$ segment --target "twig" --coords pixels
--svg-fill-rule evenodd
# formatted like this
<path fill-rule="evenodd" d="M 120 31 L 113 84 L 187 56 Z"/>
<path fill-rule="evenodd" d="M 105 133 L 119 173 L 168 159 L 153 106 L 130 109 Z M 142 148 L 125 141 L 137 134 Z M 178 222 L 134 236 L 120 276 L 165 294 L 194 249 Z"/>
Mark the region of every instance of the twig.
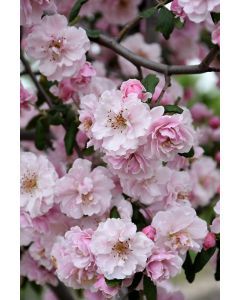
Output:
<path fill-rule="evenodd" d="M 142 68 L 140 66 L 136 65 L 135 65 L 138 71 L 138 76 L 139 78 L 137 79 L 142 80 L 143 78 Z"/>
<path fill-rule="evenodd" d="M 63 284 L 64 283 L 59 282 L 58 286 L 54 287 L 56 286 L 49 285 L 49 288 L 52 290 L 59 300 L 74 300 L 74 298 L 67 287 Z"/>
<path fill-rule="evenodd" d="M 117 37 L 117 42 L 120 43 L 128 32 L 137 25 L 137 23 L 143 18 L 140 16 L 138 16 L 133 19 L 133 20 L 126 24 L 120 32 L 118 38 Z"/>
<path fill-rule="evenodd" d="M 160 102 L 163 97 L 165 93 L 169 86 L 170 88 L 171 84 L 171 77 L 169 75 L 165 75 L 165 83 L 163 88 L 156 102 L 157 103 L 159 102 L 160 104 Z"/>
<path fill-rule="evenodd" d="M 49 107 L 52 108 L 53 106 L 52 100 L 51 99 L 45 91 L 39 82 L 36 78 L 28 62 L 25 58 L 21 50 L 20 55 L 20 57 L 23 64 L 27 73 L 28 73 L 35 85 L 38 90 L 44 98 L 46 101 Z"/>
<path fill-rule="evenodd" d="M 212 54 L 209 58 L 207 55 L 203 62 L 197 65 L 168 65 L 151 61 L 140 56 L 132 52 L 123 46 L 113 39 L 101 33 L 97 38 L 91 38 L 89 39 L 107 48 L 112 49 L 116 53 L 120 55 L 125 58 L 131 62 L 136 66 L 144 67 L 151 70 L 168 75 L 189 74 L 200 74 L 208 72 L 218 72 L 221 70 L 217 68 L 208 67 L 210 66 L 205 63 L 211 61 L 212 57 Z"/>
<path fill-rule="evenodd" d="M 28 62 L 25 58 L 21 50 L 20 55 L 20 57 L 23 64 L 27 73 L 28 73 L 31 78 L 37 89 L 42 95 L 45 99 L 49 107 L 49 108 L 53 108 L 53 104 L 51 99 L 45 91 L 41 84 L 40 83 L 36 78 Z M 82 152 L 78 145 L 76 141 L 75 141 L 74 145 L 74 149 L 75 149 L 79 157 L 83 156 L 82 155 Z M 68 128 L 67 128 L 66 124 L 62 124 L 66 131 L 67 131 Z"/>
<path fill-rule="evenodd" d="M 220 50 L 218 46 L 216 46 L 212 48 L 206 57 L 202 60 L 201 65 L 201 66 L 206 67 L 210 66 L 210 65 L 216 56 L 219 54 Z"/>

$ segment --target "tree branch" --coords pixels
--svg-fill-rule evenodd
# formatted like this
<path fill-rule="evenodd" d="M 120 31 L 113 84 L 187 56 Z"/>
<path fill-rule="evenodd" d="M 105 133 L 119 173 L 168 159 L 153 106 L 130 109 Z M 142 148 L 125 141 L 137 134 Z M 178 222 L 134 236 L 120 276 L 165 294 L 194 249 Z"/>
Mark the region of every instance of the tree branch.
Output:
<path fill-rule="evenodd" d="M 107 48 L 112 49 L 116 53 L 120 55 L 125 58 L 131 62 L 136 66 L 144 67 L 151 70 L 168 75 L 189 74 L 200 74 L 208 72 L 218 72 L 221 71 L 217 68 L 213 68 L 206 64 L 212 59 L 212 54 L 207 59 L 207 57 L 202 61 L 204 62 L 197 65 L 168 65 L 151 61 L 140 56 L 132 52 L 123 46 L 113 39 L 101 33 L 97 38 L 93 38 L 89 37 L 89 39 Z"/>
<path fill-rule="evenodd" d="M 163 97 L 165 93 L 169 86 L 170 88 L 171 84 L 171 77 L 169 75 L 165 75 L 165 83 L 163 88 L 156 102 L 157 104 L 157 102 L 161 103 L 160 102 Z"/>

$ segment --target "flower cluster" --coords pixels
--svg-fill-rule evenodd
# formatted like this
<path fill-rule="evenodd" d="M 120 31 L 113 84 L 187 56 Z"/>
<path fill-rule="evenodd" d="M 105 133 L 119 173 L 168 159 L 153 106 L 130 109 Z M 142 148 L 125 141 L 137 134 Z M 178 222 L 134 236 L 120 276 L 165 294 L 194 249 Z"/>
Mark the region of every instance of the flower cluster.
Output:
<path fill-rule="evenodd" d="M 22 77 L 20 88 L 21 127 L 27 132 L 27 140 L 21 142 L 20 200 L 21 258 L 21 276 L 40 285 L 57 285 L 59 280 L 67 287 L 77 290 L 82 289 L 84 299 L 111 299 L 123 294 L 125 298 L 137 281 L 136 291 L 145 290 L 146 281 L 156 285 L 157 300 L 183 300 L 185 296 L 172 287 L 171 280 L 181 272 L 190 251 L 201 256 L 209 249 L 218 247 L 220 228 L 219 175 L 220 154 L 219 149 L 220 123 L 216 107 L 208 105 L 208 100 L 194 88 L 194 82 L 185 82 L 171 76 L 170 86 L 166 88 L 168 74 L 159 74 L 146 68 L 146 60 L 159 64 L 162 60 L 174 64 L 187 64 L 189 60 L 205 57 L 207 46 L 202 42 L 206 28 L 209 32 L 208 41 L 216 48 L 220 43 L 220 22 L 213 23 L 209 18 L 211 12 L 218 12 L 219 0 L 173 0 L 170 10 L 184 22 L 184 29 L 175 28 L 169 41 L 165 41 L 156 34 L 157 40 L 146 39 L 148 32 L 144 15 L 152 13 L 150 9 L 141 16 L 141 20 L 137 17 L 140 9 L 145 8 L 145 2 L 140 0 L 93 0 L 78 2 L 81 8 L 78 13 L 74 0 L 21 0 L 21 24 L 23 28 L 22 42 L 24 73 L 33 67 L 24 62 L 33 59 L 39 71 L 33 70 L 30 74 L 39 90 L 34 94 L 27 78 Z M 117 56 L 97 43 L 107 44 L 108 38 L 101 38 L 98 31 L 84 30 L 89 25 L 123 39 Z M 140 22 L 139 31 L 129 35 L 122 26 L 128 23 L 129 28 L 137 27 L 136 20 Z M 205 220 L 205 211 L 214 208 L 215 216 L 208 224 Z M 56 299 L 48 288 L 44 294 L 44 299 Z M 137 68 L 140 55 L 144 67 Z M 136 59 L 127 59 L 129 52 Z M 73 11 L 75 18 L 70 20 Z"/>

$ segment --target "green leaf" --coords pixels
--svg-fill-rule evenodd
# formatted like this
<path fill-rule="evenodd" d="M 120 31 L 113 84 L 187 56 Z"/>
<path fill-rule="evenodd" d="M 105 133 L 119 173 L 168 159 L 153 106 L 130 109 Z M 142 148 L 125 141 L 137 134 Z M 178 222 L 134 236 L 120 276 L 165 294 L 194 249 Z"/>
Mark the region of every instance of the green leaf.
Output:
<path fill-rule="evenodd" d="M 175 25 L 175 21 L 174 14 L 169 10 L 166 7 L 162 7 L 160 10 L 157 23 L 156 30 L 161 32 L 163 35 L 165 39 L 169 39 L 170 36 L 173 31 Z"/>
<path fill-rule="evenodd" d="M 108 286 L 112 287 L 116 287 L 121 285 L 122 281 L 121 279 L 115 279 L 109 280 L 105 278 L 105 281 Z"/>
<path fill-rule="evenodd" d="M 78 15 L 80 11 L 82 5 L 88 1 L 89 0 L 76 0 L 73 6 L 69 15 L 69 23 L 73 21 Z"/>
<path fill-rule="evenodd" d="M 190 284 L 191 283 L 194 281 L 195 277 L 194 267 L 192 261 L 191 257 L 189 253 L 190 252 L 187 252 L 186 257 L 184 263 L 182 267 L 184 269 L 186 278 Z"/>
<path fill-rule="evenodd" d="M 216 24 L 220 21 L 220 13 L 215 12 L 211 12 L 211 17 L 215 25 Z"/>
<path fill-rule="evenodd" d="M 67 155 L 72 155 L 73 151 L 74 143 L 75 143 L 75 139 L 77 132 L 78 131 L 77 126 L 75 122 L 72 122 L 69 127 L 65 135 L 64 139 L 65 147 Z"/>
<path fill-rule="evenodd" d="M 177 29 L 182 29 L 184 27 L 185 23 L 180 20 L 182 19 L 178 17 L 174 19 L 174 21 L 175 19 L 174 24 Z"/>
<path fill-rule="evenodd" d="M 37 124 L 37 121 L 43 116 L 40 114 L 38 115 L 33 117 L 28 123 L 26 127 L 27 130 L 30 130 L 35 128 Z"/>
<path fill-rule="evenodd" d="M 53 115 L 50 115 L 49 117 L 49 121 L 51 125 L 59 125 L 64 124 L 64 120 L 62 116 L 57 112 Z"/>
<path fill-rule="evenodd" d="M 146 296 L 147 300 L 156 300 L 157 298 L 157 289 L 153 282 L 152 281 L 148 276 L 144 275 L 143 281 L 144 293 Z"/>
<path fill-rule="evenodd" d="M 94 152 L 94 148 L 92 145 L 91 147 L 84 149 L 82 152 L 84 156 L 89 156 L 93 154 Z"/>
<path fill-rule="evenodd" d="M 116 206 L 115 206 L 111 209 L 110 214 L 110 218 L 120 218 L 120 215 L 118 211 Z"/>
<path fill-rule="evenodd" d="M 99 30 L 87 29 L 86 30 L 87 36 L 90 38 L 98 38 L 100 34 L 100 31 Z"/>
<path fill-rule="evenodd" d="M 135 273 L 132 283 L 129 287 L 130 290 L 135 290 L 138 286 L 143 276 L 143 273 L 142 272 L 139 272 Z"/>
<path fill-rule="evenodd" d="M 172 114 L 176 113 L 181 114 L 183 111 L 184 110 L 180 107 L 176 105 L 165 105 L 164 107 L 165 113 Z"/>
<path fill-rule="evenodd" d="M 140 12 L 139 16 L 143 18 L 148 18 L 152 16 L 156 11 L 156 7 L 153 7 L 149 8 L 141 12 Z"/>
<path fill-rule="evenodd" d="M 206 251 L 204 249 L 199 253 L 197 255 L 194 262 L 194 269 L 195 273 L 197 273 L 201 271 L 208 262 L 212 256 L 215 252 L 216 248 L 214 247 L 215 248 L 211 248 Z"/>
<path fill-rule="evenodd" d="M 142 81 L 142 83 L 147 91 L 147 92 L 154 93 L 156 87 L 159 81 L 159 80 L 155 74 L 150 74 L 146 76 Z"/>
<path fill-rule="evenodd" d="M 49 132 L 49 126 L 48 121 L 46 117 L 42 117 L 37 120 L 36 127 L 35 144 L 36 148 L 39 150 L 43 150 L 46 148 L 47 142 L 47 136 Z"/>
<path fill-rule="evenodd" d="M 194 156 L 195 152 L 193 147 L 192 147 L 189 152 L 185 153 L 178 153 L 179 155 L 185 157 L 186 158 L 190 158 Z"/>

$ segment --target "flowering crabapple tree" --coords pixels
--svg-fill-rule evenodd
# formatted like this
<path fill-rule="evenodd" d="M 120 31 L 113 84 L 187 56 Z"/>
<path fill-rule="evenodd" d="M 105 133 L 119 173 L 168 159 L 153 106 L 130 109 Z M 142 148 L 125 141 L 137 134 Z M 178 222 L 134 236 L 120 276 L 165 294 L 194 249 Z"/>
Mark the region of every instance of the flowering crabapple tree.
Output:
<path fill-rule="evenodd" d="M 184 295 L 173 286 L 171 279 L 181 274 L 190 284 L 209 261 L 216 280 L 219 280 L 220 238 L 219 167 L 220 163 L 219 140 L 220 127 L 218 90 L 219 84 L 220 13 L 218 0 L 24 0 L 20 0 L 21 16 L 21 74 L 20 93 L 21 139 L 20 225 L 21 229 L 21 281 L 22 299 L 29 299 L 27 291 L 31 290 L 40 300 L 109 299 L 184 300 Z M 214 91 L 203 92 L 196 81 L 205 73 L 211 74 L 215 79 Z"/>

